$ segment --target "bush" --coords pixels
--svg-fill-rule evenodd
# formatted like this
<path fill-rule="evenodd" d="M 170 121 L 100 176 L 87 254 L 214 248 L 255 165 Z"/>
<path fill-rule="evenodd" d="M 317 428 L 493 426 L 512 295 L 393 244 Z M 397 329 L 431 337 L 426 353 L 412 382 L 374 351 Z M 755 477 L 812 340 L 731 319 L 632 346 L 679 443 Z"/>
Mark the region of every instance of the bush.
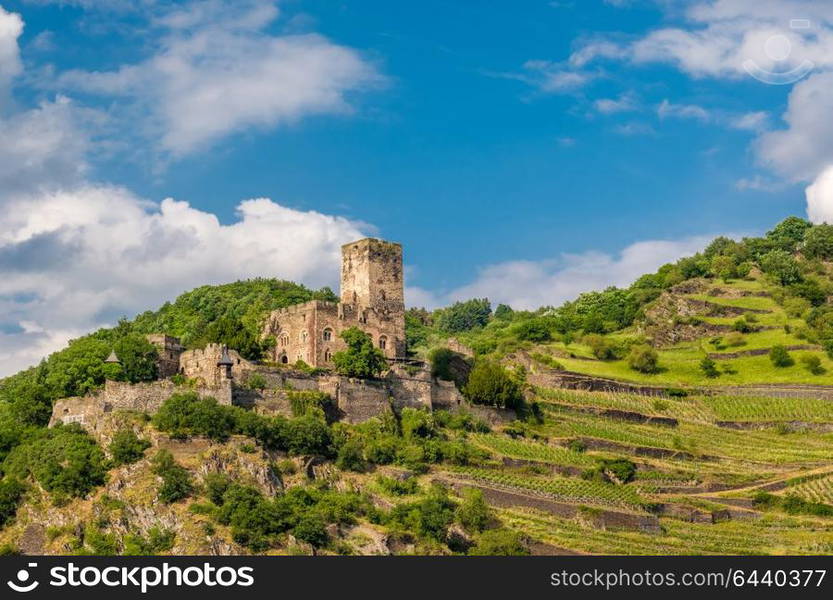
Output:
<path fill-rule="evenodd" d="M 787 349 L 784 345 L 774 345 L 769 352 L 769 357 L 772 363 L 775 367 L 782 368 L 792 366 L 794 362 Z"/>
<path fill-rule="evenodd" d="M 805 354 L 800 357 L 800 361 L 809 372 L 814 375 L 820 375 L 825 373 L 825 369 L 822 365 L 821 360 L 817 355 Z"/>
<path fill-rule="evenodd" d="M 778 284 L 786 286 L 796 283 L 802 280 L 800 267 L 794 257 L 788 252 L 784 250 L 776 249 L 768 252 L 761 257 L 760 264 L 762 271 L 773 278 Z"/>
<path fill-rule="evenodd" d="M 348 470 L 358 472 L 363 472 L 366 467 L 363 455 L 363 445 L 360 440 L 355 438 L 349 440 L 342 445 L 339 449 L 336 460 L 336 466 L 343 470 Z"/>
<path fill-rule="evenodd" d="M 336 352 L 333 356 L 333 362 L 338 373 L 349 377 L 364 378 L 371 378 L 376 377 L 387 368 L 387 363 L 383 352 L 375 347 L 369 334 L 355 327 L 351 327 L 341 332 L 340 336 L 347 345 L 347 350 Z"/>
<path fill-rule="evenodd" d="M 132 429 L 123 429 L 115 433 L 109 447 L 110 454 L 115 465 L 121 465 L 134 463 L 142 458 L 146 449 L 152 445 L 146 440 L 140 439 Z"/>
<path fill-rule="evenodd" d="M 594 356 L 600 360 L 612 360 L 617 358 L 616 346 L 603 336 L 598 334 L 590 334 L 583 337 L 583 343 L 589 346 Z"/>
<path fill-rule="evenodd" d="M 708 357 L 705 357 L 700 361 L 699 366 L 704 375 L 709 378 L 714 378 L 719 377 L 720 373 L 714 360 Z"/>
<path fill-rule="evenodd" d="M 507 529 L 494 529 L 485 532 L 480 535 L 475 545 L 469 549 L 468 554 L 474 556 L 506 556 L 529 555 L 529 551 L 522 542 L 521 537 L 517 532 Z"/>
<path fill-rule="evenodd" d="M 311 413 L 301 417 L 287 421 L 284 427 L 286 449 L 292 454 L 299 455 L 311 455 L 332 456 L 332 433 L 326 422 L 321 418 Z"/>
<path fill-rule="evenodd" d="M 642 373 L 654 373 L 658 371 L 658 354 L 653 348 L 646 344 L 640 344 L 632 347 L 628 355 L 627 361 L 630 368 Z"/>
<path fill-rule="evenodd" d="M 394 507 L 388 517 L 388 524 L 403 529 L 413 531 L 419 535 L 440 542 L 445 541 L 449 525 L 453 522 L 454 518 L 455 503 L 449 499 L 446 490 L 438 486 L 433 486 L 425 498 L 416 502 L 399 504 Z"/>
<path fill-rule="evenodd" d="M 727 346 L 731 347 L 735 347 L 742 346 L 746 344 L 746 340 L 742 333 L 738 331 L 734 331 L 729 333 L 725 337 L 725 342 Z"/>
<path fill-rule="evenodd" d="M 158 492 L 158 499 L 165 504 L 170 504 L 189 497 L 193 491 L 193 487 L 190 474 L 185 468 L 175 462 L 172 454 L 166 450 L 160 450 L 154 458 L 152 472 L 163 480 Z"/>
<path fill-rule="evenodd" d="M 377 484 L 388 493 L 396 496 L 411 495 L 419 492 L 419 484 L 415 477 L 409 477 L 402 479 L 397 479 L 392 477 L 380 476 L 376 479 Z"/>
<path fill-rule="evenodd" d="M 485 530 L 491 518 L 491 511 L 483 496 L 482 490 L 470 488 L 464 491 L 463 496 L 463 500 L 456 510 L 456 517 L 459 523 L 469 532 L 481 532 Z"/>
<path fill-rule="evenodd" d="M 261 373 L 255 373 L 247 378 L 246 384 L 249 389 L 256 390 L 262 390 L 266 388 L 267 382 L 265 378 Z"/>
<path fill-rule="evenodd" d="M 464 396 L 472 403 L 512 409 L 519 408 L 523 403 L 523 396 L 521 388 L 504 367 L 496 363 L 486 360 L 477 360 L 470 374 L 469 379 L 463 390 Z"/>
<path fill-rule="evenodd" d="M 25 490 L 25 486 L 14 478 L 7 478 L 0 481 L 0 529 L 14 518 L 18 507 L 23 497 Z"/>

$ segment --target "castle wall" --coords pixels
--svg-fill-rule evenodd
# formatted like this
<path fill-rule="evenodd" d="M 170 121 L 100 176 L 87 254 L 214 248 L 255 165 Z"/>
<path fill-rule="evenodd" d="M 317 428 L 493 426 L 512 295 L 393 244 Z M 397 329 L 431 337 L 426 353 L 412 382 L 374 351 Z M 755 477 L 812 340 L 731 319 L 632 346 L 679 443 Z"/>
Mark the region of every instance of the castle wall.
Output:
<path fill-rule="evenodd" d="M 223 379 L 223 375 L 217 365 L 222 353 L 222 345 L 213 342 L 202 349 L 189 350 L 182 353 L 179 360 L 179 373 L 190 379 L 199 379 L 205 386 L 214 387 L 220 385 Z M 231 368 L 233 378 L 237 379 L 242 378 L 244 374 L 255 369 L 255 365 L 243 358 L 234 349 L 228 349 L 228 353 L 234 364 Z"/>

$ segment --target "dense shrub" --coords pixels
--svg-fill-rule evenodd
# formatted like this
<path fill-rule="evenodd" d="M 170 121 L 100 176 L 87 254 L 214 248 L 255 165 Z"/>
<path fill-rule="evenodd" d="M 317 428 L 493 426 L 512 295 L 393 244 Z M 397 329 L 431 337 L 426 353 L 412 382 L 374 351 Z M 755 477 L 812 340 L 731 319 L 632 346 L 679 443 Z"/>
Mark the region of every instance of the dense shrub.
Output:
<path fill-rule="evenodd" d="M 14 478 L 6 478 L 0 481 L 0 529 L 14 517 L 25 492 L 25 486 Z"/>
<path fill-rule="evenodd" d="M 770 360 L 774 366 L 780 368 L 792 366 L 794 362 L 787 349 L 784 345 L 774 345 L 770 350 L 769 355 Z"/>
<path fill-rule="evenodd" d="M 454 520 L 456 504 L 449 498 L 445 489 L 439 486 L 433 486 L 425 498 L 416 502 L 399 504 L 395 506 L 387 518 L 387 524 L 392 527 L 414 532 L 421 536 L 441 542 L 445 540 L 449 526 Z"/>
<path fill-rule="evenodd" d="M 31 475 L 46 491 L 58 496 L 85 496 L 94 488 L 104 483 L 106 468 L 106 460 L 103 452 L 92 438 L 77 424 L 57 426 L 47 430 L 42 430 L 11 451 L 4 462 L 3 469 L 6 474 L 24 480 Z"/>
<path fill-rule="evenodd" d="M 521 388 L 504 367 L 494 362 L 483 359 L 476 361 L 463 392 L 466 398 L 473 403 L 494 406 L 500 408 L 519 408 L 523 403 L 523 396 Z"/>
<path fill-rule="evenodd" d="M 589 346 L 594 356 L 600 360 L 612 360 L 617 358 L 617 347 L 610 339 L 598 334 L 589 334 L 583 337 L 583 343 Z"/>
<path fill-rule="evenodd" d="M 762 271 L 773 278 L 779 285 L 790 285 L 798 282 L 802 280 L 800 267 L 794 257 L 787 251 L 776 249 L 768 252 L 760 258 L 760 264 Z"/>
<path fill-rule="evenodd" d="M 132 429 L 123 429 L 115 433 L 109 446 L 109 451 L 115 465 L 129 464 L 140 460 L 143 456 L 145 451 L 151 444 L 146 440 L 140 439 Z"/>
<path fill-rule="evenodd" d="M 369 334 L 356 327 L 351 327 L 341 332 L 340 336 L 347 345 L 347 349 L 333 354 L 333 362 L 338 373 L 349 377 L 366 378 L 377 377 L 387 366 L 385 357 L 381 350 L 375 347 Z"/>
<path fill-rule="evenodd" d="M 800 361 L 809 372 L 814 375 L 820 375 L 825 373 L 825 369 L 822 365 L 821 360 L 817 355 L 809 354 L 805 354 L 800 357 Z"/>
<path fill-rule="evenodd" d="M 530 554 L 529 550 L 525 547 L 520 536 L 517 532 L 507 529 L 502 528 L 485 531 L 478 537 L 477 542 L 473 547 L 469 549 L 468 554 L 474 556 L 509 556 L 526 555 Z"/>
<path fill-rule="evenodd" d="M 186 437 L 190 435 L 201 435 L 220 441 L 224 441 L 234 432 L 235 424 L 233 413 L 229 407 L 219 405 L 214 398 L 206 397 L 199 397 L 194 391 L 174 394 L 168 398 L 153 417 L 153 423 L 159 430 L 168 432 L 174 437 Z"/>
<path fill-rule="evenodd" d="M 704 357 L 699 364 L 700 369 L 706 377 L 710 378 L 714 378 L 719 377 L 720 373 L 714 360 L 708 357 Z"/>
<path fill-rule="evenodd" d="M 537 343 L 549 341 L 552 339 L 551 331 L 547 322 L 540 318 L 536 318 L 523 321 L 513 328 L 513 332 L 518 339 Z"/>
<path fill-rule="evenodd" d="M 194 489 L 189 472 L 183 467 L 175 462 L 173 455 L 168 450 L 160 450 L 154 458 L 152 472 L 163 480 L 158 491 L 158 499 L 165 504 L 170 504 L 189 497 Z"/>
<path fill-rule="evenodd" d="M 632 346 L 627 358 L 628 364 L 631 369 L 644 373 L 654 373 L 659 370 L 658 361 L 658 354 L 653 348 L 646 344 L 640 344 Z"/>
<path fill-rule="evenodd" d="M 477 489 L 469 488 L 464 491 L 463 496 L 463 500 L 457 508 L 456 513 L 456 517 L 459 523 L 469 532 L 480 532 L 485 530 L 492 516 L 492 512 L 485 500 L 482 491 Z"/>

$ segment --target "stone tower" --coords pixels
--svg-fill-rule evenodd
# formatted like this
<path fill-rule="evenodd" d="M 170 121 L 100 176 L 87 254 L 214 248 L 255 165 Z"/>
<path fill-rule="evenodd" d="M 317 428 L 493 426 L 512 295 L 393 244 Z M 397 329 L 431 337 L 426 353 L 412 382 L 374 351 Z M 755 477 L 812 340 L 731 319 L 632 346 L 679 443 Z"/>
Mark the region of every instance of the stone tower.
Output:
<path fill-rule="evenodd" d="M 357 310 L 372 308 L 381 316 L 386 315 L 393 317 L 404 314 L 404 293 L 402 248 L 400 244 L 372 238 L 367 238 L 342 246 L 341 297 L 342 303 L 354 305 Z"/>

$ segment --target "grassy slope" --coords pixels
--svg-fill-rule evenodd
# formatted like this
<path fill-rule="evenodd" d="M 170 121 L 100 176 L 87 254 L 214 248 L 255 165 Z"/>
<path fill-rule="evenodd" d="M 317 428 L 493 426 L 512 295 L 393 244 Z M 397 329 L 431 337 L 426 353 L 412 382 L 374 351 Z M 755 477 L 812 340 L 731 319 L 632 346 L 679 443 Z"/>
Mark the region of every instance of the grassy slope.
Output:
<path fill-rule="evenodd" d="M 589 347 L 577 341 L 567 346 L 560 342 L 543 345 L 540 349 L 552 351 L 559 355 L 558 360 L 568 370 L 599 376 L 660 385 L 738 385 L 758 383 L 783 383 L 833 385 L 833 361 L 820 351 L 793 351 L 794 366 L 775 369 L 767 356 L 746 356 L 728 359 L 717 359 L 719 364 L 730 366 L 734 373 L 726 373 L 715 379 L 705 378 L 699 367 L 699 363 L 706 353 L 722 352 L 727 353 L 773 347 L 776 343 L 788 346 L 808 344 L 793 334 L 785 332 L 784 325 L 789 325 L 793 333 L 804 322 L 800 319 L 790 318 L 772 298 L 752 296 L 736 298 L 715 297 L 702 294 L 691 294 L 687 297 L 713 303 L 749 309 L 768 310 L 766 314 L 756 314 L 758 327 L 775 327 L 744 335 L 746 344 L 737 347 L 716 349 L 705 338 L 659 350 L 661 372 L 653 374 L 643 374 L 630 369 L 625 360 L 601 361 L 595 359 Z M 765 292 L 767 288 L 759 281 L 746 281 L 716 282 L 715 285 L 725 289 L 747 290 L 753 292 Z M 804 354 L 813 354 L 819 357 L 826 372 L 820 375 L 813 375 L 804 368 L 799 359 Z M 732 325 L 739 317 L 702 317 L 709 323 Z M 626 338 L 636 335 L 634 331 L 626 331 L 612 337 Z M 568 358 L 569 353 L 579 358 Z"/>

